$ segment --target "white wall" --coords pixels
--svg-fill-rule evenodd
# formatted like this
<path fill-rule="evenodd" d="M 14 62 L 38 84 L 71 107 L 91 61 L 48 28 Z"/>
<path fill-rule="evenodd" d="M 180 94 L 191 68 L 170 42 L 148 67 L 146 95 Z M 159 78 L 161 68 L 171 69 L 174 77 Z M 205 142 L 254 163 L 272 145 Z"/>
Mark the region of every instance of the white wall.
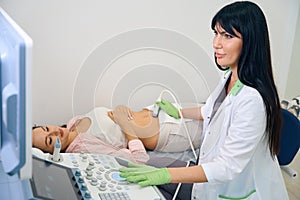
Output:
<path fill-rule="evenodd" d="M 287 100 L 291 100 L 293 98 L 297 96 L 300 96 L 300 83 L 299 79 L 300 71 L 300 58 L 299 54 L 300 50 L 300 15 L 298 14 L 295 37 L 293 45 L 292 56 L 290 66 L 288 73 L 288 77 L 285 94 L 284 96 Z M 299 13 L 300 7 L 299 5 L 298 13 Z"/>
<path fill-rule="evenodd" d="M 177 37 L 179 42 L 188 41 L 198 49 L 203 59 L 203 68 L 200 75 L 211 74 L 205 78 L 207 82 L 216 80 L 217 71 L 212 61 L 213 53 L 211 42 L 213 34 L 210 28 L 210 21 L 214 14 L 225 4 L 233 1 L 215 0 L 210 2 L 197 0 L 186 1 L 182 0 L 147 0 L 143 1 L 135 0 L 130 1 L 78 0 L 28 0 L 24 1 L 10 0 L 1 0 L 0 4 L 23 28 L 32 38 L 34 42 L 33 91 L 33 122 L 39 124 L 59 124 L 66 121 L 75 113 L 82 112 L 91 105 L 77 105 L 91 102 L 98 105 L 112 106 L 117 103 L 134 104 L 134 98 L 123 100 L 117 97 L 115 102 L 110 102 L 111 98 L 101 102 L 105 98 L 105 94 L 112 90 L 119 94 L 122 88 L 119 83 L 110 88 L 102 88 L 101 80 L 114 80 L 114 75 L 122 76 L 122 66 L 127 66 L 123 73 L 128 74 L 137 68 L 141 69 L 145 66 L 156 67 L 171 67 L 175 65 L 190 66 L 194 63 L 183 62 L 179 53 L 173 55 L 169 52 L 159 51 L 159 47 L 152 49 L 145 48 L 140 51 L 133 51 L 127 54 L 126 49 L 119 52 L 118 59 L 114 58 L 105 62 L 101 59 L 113 54 L 110 50 L 118 50 L 124 46 L 129 47 L 133 41 L 118 41 L 119 37 L 138 30 L 142 30 L 150 27 L 170 33 L 175 47 L 167 47 L 171 50 L 180 47 L 187 48 L 182 44 L 176 44 Z M 299 0 L 290 0 L 286 1 L 280 0 L 270 1 L 256 0 L 266 14 L 269 25 L 274 69 L 280 96 L 284 96 L 291 58 L 299 4 Z M 90 65 L 97 65 L 97 61 L 107 63 L 101 71 L 94 74 L 88 70 Z M 86 80 L 93 79 L 92 86 L 82 84 L 78 86 L 82 78 L 82 74 L 86 74 Z M 142 42 L 153 36 L 147 32 L 137 35 Z M 108 69 L 114 69 L 108 76 L 103 78 L 103 69 L 106 73 Z M 207 94 L 206 90 L 196 100 L 202 100 Z M 145 96 L 146 103 L 154 101 L 156 97 L 149 98 Z M 138 88 L 134 88 L 138 97 L 143 96 Z M 193 78 L 185 77 L 179 77 L 185 79 L 190 79 L 187 83 L 191 83 Z M 179 81 L 176 79 L 172 79 L 168 84 Z M 188 56 L 195 56 L 193 52 L 188 52 Z M 186 88 L 180 88 L 183 94 Z M 148 76 L 159 76 L 154 73 Z M 161 89 L 161 84 L 156 89 Z"/>

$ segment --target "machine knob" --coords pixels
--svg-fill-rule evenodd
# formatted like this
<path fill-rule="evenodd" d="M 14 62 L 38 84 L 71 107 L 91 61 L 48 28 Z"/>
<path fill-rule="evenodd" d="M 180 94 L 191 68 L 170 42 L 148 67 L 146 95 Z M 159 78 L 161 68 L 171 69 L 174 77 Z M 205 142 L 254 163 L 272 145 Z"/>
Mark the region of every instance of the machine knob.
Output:
<path fill-rule="evenodd" d="M 90 181 L 91 185 L 95 186 L 98 185 L 98 181 L 97 178 L 92 178 L 91 183 Z"/>
<path fill-rule="evenodd" d="M 83 183 L 84 181 L 83 175 L 82 177 L 81 175 L 78 179 L 79 184 L 80 183 Z"/>
<path fill-rule="evenodd" d="M 93 172 L 92 171 L 88 171 L 86 175 L 86 178 L 89 180 L 93 178 Z"/>
<path fill-rule="evenodd" d="M 107 188 L 106 189 L 106 184 L 102 183 L 101 183 L 99 187 L 100 192 L 101 191 L 105 191 Z"/>
<path fill-rule="evenodd" d="M 84 197 L 87 198 L 91 198 L 91 194 L 90 191 L 87 190 L 85 193 Z"/>
<path fill-rule="evenodd" d="M 81 172 L 78 168 L 75 172 L 75 176 L 81 176 Z"/>
<path fill-rule="evenodd" d="M 90 171 L 94 168 L 92 166 L 87 166 L 86 171 Z"/>
<path fill-rule="evenodd" d="M 85 191 L 86 189 L 87 191 L 87 187 L 86 183 L 83 183 L 81 186 L 81 190 Z"/>
<path fill-rule="evenodd" d="M 88 171 L 87 174 L 87 176 L 92 176 L 93 174 L 93 172 L 92 171 Z"/>
<path fill-rule="evenodd" d="M 82 151 L 80 153 L 80 157 L 81 157 L 86 154 Z"/>

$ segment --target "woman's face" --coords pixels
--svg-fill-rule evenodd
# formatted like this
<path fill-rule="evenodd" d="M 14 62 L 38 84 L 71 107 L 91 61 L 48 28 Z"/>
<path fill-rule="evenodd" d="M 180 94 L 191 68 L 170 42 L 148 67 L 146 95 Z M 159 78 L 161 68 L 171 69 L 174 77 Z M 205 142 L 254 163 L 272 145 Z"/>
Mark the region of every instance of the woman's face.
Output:
<path fill-rule="evenodd" d="M 32 132 L 32 140 L 33 146 L 38 148 L 44 151 L 44 152 L 53 153 L 55 141 L 56 141 L 56 138 L 59 138 L 61 143 L 61 150 L 65 150 L 67 147 L 69 143 L 69 131 L 67 128 L 63 128 L 58 126 L 42 126 L 35 128 Z"/>
<path fill-rule="evenodd" d="M 213 45 L 215 52 L 215 56 L 217 60 L 217 62 L 220 66 L 229 67 L 232 69 L 237 68 L 238 64 L 238 63 L 242 49 L 243 43 L 242 37 L 240 33 L 234 30 L 235 34 L 239 37 L 232 35 L 227 32 L 221 27 L 219 23 L 217 23 L 214 29 L 215 35 L 213 41 Z"/>

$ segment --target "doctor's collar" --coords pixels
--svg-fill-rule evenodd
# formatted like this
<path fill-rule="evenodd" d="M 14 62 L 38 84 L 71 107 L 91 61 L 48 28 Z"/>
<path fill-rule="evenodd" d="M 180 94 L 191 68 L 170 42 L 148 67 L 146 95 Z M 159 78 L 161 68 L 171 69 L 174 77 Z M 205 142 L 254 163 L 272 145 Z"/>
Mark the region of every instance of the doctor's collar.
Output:
<path fill-rule="evenodd" d="M 238 79 L 231 90 L 230 89 L 230 94 L 234 96 L 236 96 L 240 90 L 241 90 L 244 85 L 239 79 Z M 229 68 L 224 74 L 224 78 L 226 78 L 230 76 L 231 74 L 231 69 Z"/>
<path fill-rule="evenodd" d="M 224 76 L 225 77 L 229 73 L 229 74 L 231 73 L 231 69 L 229 68 L 225 71 Z M 230 73 L 229 72 L 230 72 Z"/>
<path fill-rule="evenodd" d="M 239 79 L 238 79 L 231 90 L 230 89 L 230 94 L 233 94 L 231 95 L 236 96 L 240 90 L 241 90 L 244 85 Z"/>

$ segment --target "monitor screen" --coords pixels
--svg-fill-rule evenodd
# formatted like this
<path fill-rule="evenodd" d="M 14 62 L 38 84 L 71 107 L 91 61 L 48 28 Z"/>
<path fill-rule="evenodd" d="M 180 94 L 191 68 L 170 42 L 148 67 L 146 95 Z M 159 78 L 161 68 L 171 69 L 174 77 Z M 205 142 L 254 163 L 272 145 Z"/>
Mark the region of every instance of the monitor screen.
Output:
<path fill-rule="evenodd" d="M 32 135 L 31 132 L 32 127 L 31 116 L 31 81 L 32 59 L 32 40 L 8 15 L 1 7 L 0 10 L 0 77 L 1 95 L 0 100 L 2 105 L 0 108 L 0 118 L 1 122 L 0 126 L 0 156 L 1 162 L 4 172 L 10 175 L 19 174 L 20 179 L 30 178 L 32 169 L 31 140 Z"/>
<path fill-rule="evenodd" d="M 34 172 L 30 180 L 33 194 L 34 197 L 41 199 L 56 199 L 73 200 L 82 199 L 81 193 L 80 189 L 76 185 L 76 181 L 73 177 L 73 173 L 71 168 L 67 167 L 61 165 L 37 158 L 33 158 L 33 170 Z"/>

